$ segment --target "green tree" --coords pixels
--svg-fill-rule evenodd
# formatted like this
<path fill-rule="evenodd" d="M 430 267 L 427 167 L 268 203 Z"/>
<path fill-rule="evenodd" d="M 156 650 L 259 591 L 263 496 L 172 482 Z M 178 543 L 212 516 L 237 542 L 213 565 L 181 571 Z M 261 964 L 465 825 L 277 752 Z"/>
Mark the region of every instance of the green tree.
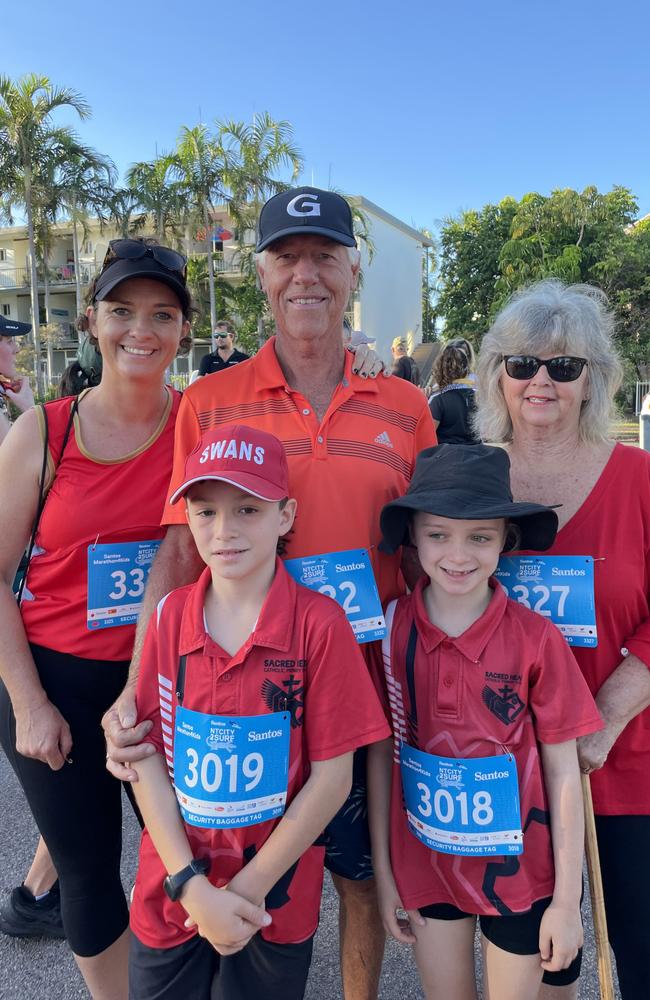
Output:
<path fill-rule="evenodd" d="M 459 218 L 446 220 L 441 233 L 440 292 L 438 308 L 445 317 L 447 335 L 470 335 L 478 345 L 493 316 L 512 292 L 528 283 L 553 276 L 568 282 L 583 282 L 598 285 L 609 295 L 617 315 L 619 344 L 630 371 L 639 372 L 650 356 L 649 297 L 650 238 L 646 225 L 632 226 L 638 207 L 632 192 L 620 185 L 603 194 L 591 185 L 581 192 L 559 188 L 547 196 L 531 191 L 519 201 L 507 197 L 498 206 L 488 205 L 478 211 L 463 212 Z"/>
<path fill-rule="evenodd" d="M 138 204 L 145 212 L 151 214 L 154 220 L 156 239 L 163 244 L 176 237 L 181 210 L 180 185 L 171 176 L 173 162 L 166 153 L 152 161 L 135 163 L 128 171 L 126 177 L 127 184 Z"/>
<path fill-rule="evenodd" d="M 34 189 L 44 165 L 52 156 L 56 157 L 58 149 L 77 139 L 70 128 L 53 125 L 52 114 L 59 108 L 72 107 L 83 120 L 90 115 L 89 106 L 80 94 L 68 88 L 59 88 L 52 85 L 47 77 L 31 73 L 15 82 L 5 76 L 0 76 L 0 188 L 9 195 L 11 201 L 24 207 L 27 222 L 33 334 L 35 350 L 35 373 L 37 389 L 41 390 L 39 310 L 34 222 Z"/>
<path fill-rule="evenodd" d="M 132 190 L 127 188 L 117 188 L 112 194 L 107 204 L 107 212 L 108 220 L 117 228 L 120 238 L 126 238 L 139 234 L 146 224 L 146 213 L 142 212 L 138 198 Z"/>
<path fill-rule="evenodd" d="M 445 336 L 466 336 L 478 344 L 489 323 L 495 291 L 495 284 L 500 276 L 500 253 L 510 234 L 513 219 L 517 210 L 517 201 L 509 197 L 502 200 L 498 205 L 488 204 L 479 211 L 464 211 L 458 219 L 448 218 L 443 225 L 440 240 L 440 293 L 437 310 L 445 319 Z"/>

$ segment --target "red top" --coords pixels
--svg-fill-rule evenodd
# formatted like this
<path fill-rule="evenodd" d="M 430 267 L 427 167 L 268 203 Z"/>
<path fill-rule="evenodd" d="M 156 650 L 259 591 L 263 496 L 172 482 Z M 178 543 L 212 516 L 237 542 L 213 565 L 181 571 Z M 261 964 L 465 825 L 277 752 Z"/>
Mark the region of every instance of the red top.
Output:
<path fill-rule="evenodd" d="M 498 585 L 484 614 L 459 637 L 449 637 L 429 621 L 421 594 L 429 580 L 420 579 L 412 595 L 401 598 L 387 610 L 393 616 L 390 653 L 384 655 L 385 702 L 389 707 L 396 738 L 392 780 L 390 846 L 392 868 L 404 907 L 416 908 L 435 903 L 449 903 L 468 913 L 500 915 L 528 910 L 534 901 L 553 894 L 554 872 L 548 806 L 537 743 L 562 743 L 603 727 L 598 712 L 563 637 L 552 623 L 508 599 Z M 524 844 L 523 854 L 517 856 L 463 857 L 435 852 L 424 845 L 409 831 L 403 803 L 399 765 L 399 740 L 408 741 L 406 717 L 410 707 L 405 665 L 406 649 L 413 620 L 418 633 L 414 669 L 417 710 L 417 748 L 448 757 L 486 757 L 512 751 L 517 765 Z"/>
<path fill-rule="evenodd" d="M 160 603 L 157 618 L 153 615 L 145 643 L 137 691 L 138 719 L 151 719 L 155 725 L 147 738 L 172 766 L 176 679 L 180 655 L 187 655 L 184 708 L 208 714 L 251 715 L 273 712 L 276 691 L 289 696 L 287 707 L 292 716 L 287 807 L 307 780 L 310 761 L 327 760 L 386 737 L 390 734 L 361 653 L 342 610 L 331 599 L 296 584 L 278 560 L 276 574 L 252 635 L 232 658 L 207 634 L 204 621 L 205 593 L 211 578 L 206 569 L 196 584 L 172 592 Z M 317 929 L 322 884 L 324 848 L 312 846 L 265 898 L 274 922 L 260 933 L 268 940 L 284 944 L 308 939 Z M 148 946 L 168 948 L 190 939 L 194 932 L 183 927 L 187 915 L 180 902 L 172 903 L 161 888 L 166 872 L 146 830 L 143 834 L 130 923 L 137 937 Z M 184 824 L 194 856 L 208 856 L 213 861 L 209 877 L 213 885 L 224 886 L 261 847 L 281 818 L 252 826 L 233 829 L 202 829 Z"/>
<path fill-rule="evenodd" d="M 164 537 L 165 529 L 159 526 L 172 463 L 174 424 L 180 403 L 180 394 L 170 388 L 168 405 L 154 434 L 136 451 L 119 460 L 105 460 L 93 456 L 84 446 L 76 416 L 41 517 L 21 607 L 24 625 L 30 642 L 82 658 L 122 661 L 131 659 L 136 624 L 116 626 L 90 631 L 86 627 L 87 615 L 88 547 L 96 543 L 157 540 Z M 58 460 L 73 400 L 68 397 L 46 404 L 49 441 L 49 480 Z M 79 398 L 82 413 L 84 393 Z"/>
<path fill-rule="evenodd" d="M 241 423 L 274 433 L 283 443 L 288 457 L 291 493 L 299 502 L 295 525 L 287 541 L 286 557 L 291 558 L 362 547 L 369 549 L 380 597 L 385 602 L 405 592 L 399 573 L 400 557 L 376 552 L 381 536 L 378 517 L 384 504 L 406 492 L 419 451 L 436 443 L 434 425 L 423 392 L 397 378 L 366 380 L 352 373 L 353 354 L 346 352 L 344 375 L 320 424 L 308 400 L 288 386 L 276 356 L 273 338 L 251 359 L 215 376 L 208 375 L 192 384 L 184 394 L 176 427 L 174 466 L 169 496 L 183 483 L 185 461 L 203 433 L 226 423 Z M 186 524 L 184 504 L 166 504 L 164 524 Z"/>
<path fill-rule="evenodd" d="M 627 649 L 650 667 L 650 455 L 638 448 L 617 444 L 599 479 L 579 510 L 560 531 L 548 555 L 589 555 L 593 557 L 598 645 L 594 648 L 573 647 L 573 653 L 594 695 L 623 659 L 622 649 Z M 602 815 L 650 814 L 650 708 L 646 708 L 628 724 L 614 745 L 603 768 L 591 774 L 591 780 L 595 812 Z"/>

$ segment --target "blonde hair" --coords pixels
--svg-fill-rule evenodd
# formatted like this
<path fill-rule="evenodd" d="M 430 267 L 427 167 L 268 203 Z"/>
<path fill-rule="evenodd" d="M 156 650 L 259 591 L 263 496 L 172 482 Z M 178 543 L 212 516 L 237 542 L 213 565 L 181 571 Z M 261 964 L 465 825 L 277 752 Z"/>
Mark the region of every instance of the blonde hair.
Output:
<path fill-rule="evenodd" d="M 583 284 L 567 285 L 558 280 L 549 279 L 527 287 L 514 294 L 496 317 L 481 346 L 478 366 L 477 427 L 482 440 L 498 443 L 512 440 L 513 428 L 501 387 L 502 356 L 513 354 L 530 354 L 536 356 L 552 353 L 581 356 L 588 360 L 588 397 L 582 404 L 578 429 L 580 440 L 595 443 L 608 439 L 613 410 L 613 398 L 622 381 L 622 367 L 612 342 L 614 327 L 614 318 L 605 295 L 597 288 Z"/>

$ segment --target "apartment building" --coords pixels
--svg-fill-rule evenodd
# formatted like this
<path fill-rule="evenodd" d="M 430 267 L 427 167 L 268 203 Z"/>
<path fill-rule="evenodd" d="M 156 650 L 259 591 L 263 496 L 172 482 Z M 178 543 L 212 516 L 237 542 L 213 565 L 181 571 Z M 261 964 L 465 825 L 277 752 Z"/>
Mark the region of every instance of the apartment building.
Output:
<path fill-rule="evenodd" d="M 409 336 L 413 345 L 419 342 L 422 319 L 422 249 L 432 244 L 422 234 L 363 197 L 353 199 L 366 216 L 374 251 L 371 260 L 365 245 L 361 246 L 363 280 L 351 300 L 348 316 L 352 327 L 375 339 L 377 352 L 389 362 L 391 341 L 397 335 Z M 119 236 L 115 228 L 98 220 L 89 220 L 82 231 L 77 228 L 78 267 L 75 262 L 73 229 L 71 223 L 59 223 L 54 227 L 46 277 L 42 264 L 38 264 L 40 323 L 47 328 L 42 337 L 41 367 L 45 379 L 55 382 L 75 356 L 78 342 L 74 321 L 83 302 L 83 291 L 101 266 L 110 240 Z M 26 226 L 0 228 L 0 314 L 10 318 L 31 323 L 30 275 Z M 234 229 L 225 207 L 217 207 L 211 233 L 198 231 L 185 239 L 183 250 L 192 254 L 206 254 L 212 246 L 216 271 L 230 282 L 242 281 L 239 245 L 233 237 Z M 201 357 L 211 348 L 208 340 L 196 339 L 189 357 L 176 359 L 174 373 L 186 374 L 198 368 Z M 245 233 L 245 241 L 254 239 L 253 233 Z"/>

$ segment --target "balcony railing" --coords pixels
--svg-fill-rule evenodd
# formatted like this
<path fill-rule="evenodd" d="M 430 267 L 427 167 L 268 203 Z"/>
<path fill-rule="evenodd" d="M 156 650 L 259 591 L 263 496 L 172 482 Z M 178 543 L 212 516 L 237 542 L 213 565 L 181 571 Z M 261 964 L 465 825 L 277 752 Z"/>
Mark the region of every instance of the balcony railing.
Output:
<path fill-rule="evenodd" d="M 8 268 L 0 265 L 0 291 L 12 289 L 29 288 L 31 284 L 31 275 L 29 267 Z M 215 273 L 238 275 L 242 273 L 241 263 L 239 253 L 227 253 L 223 251 L 217 251 L 213 255 Z M 49 283 L 50 287 L 75 286 L 75 266 L 73 262 L 68 264 L 51 266 L 48 270 Z M 80 280 L 82 285 L 87 285 L 100 269 L 100 264 L 83 262 L 79 264 L 80 272 Z M 44 284 L 43 268 L 39 266 L 37 271 L 39 290 L 43 290 Z M 207 253 L 192 254 L 192 258 L 207 258 Z"/>
<path fill-rule="evenodd" d="M 31 273 L 29 267 L 21 267 L 12 269 L 0 267 L 0 289 L 8 289 L 29 287 L 31 283 Z M 48 268 L 49 283 L 51 287 L 66 285 L 75 286 L 75 268 L 74 263 L 59 265 Z M 79 272 L 82 285 L 88 284 L 99 270 L 99 265 L 94 264 L 81 263 Z M 43 288 L 44 282 L 43 272 L 40 267 L 37 272 L 39 288 Z"/>

